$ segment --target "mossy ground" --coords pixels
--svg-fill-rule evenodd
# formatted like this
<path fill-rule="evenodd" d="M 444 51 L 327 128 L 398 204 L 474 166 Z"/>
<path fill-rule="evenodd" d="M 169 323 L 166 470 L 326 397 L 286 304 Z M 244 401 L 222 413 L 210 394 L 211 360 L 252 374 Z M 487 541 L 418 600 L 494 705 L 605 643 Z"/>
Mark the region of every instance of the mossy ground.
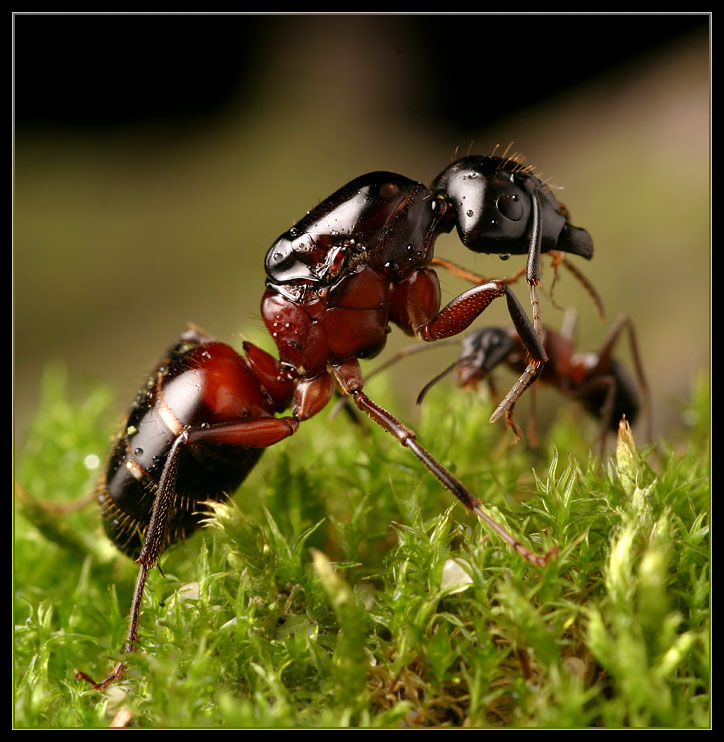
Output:
<path fill-rule="evenodd" d="M 541 554 L 557 544 L 561 553 L 543 569 L 525 563 L 460 506 L 413 457 L 374 425 L 353 426 L 342 414 L 330 422 L 324 414 L 304 424 L 297 436 L 268 450 L 234 500 L 217 508 L 206 529 L 164 554 L 146 589 L 140 629 L 140 651 L 130 656 L 125 680 L 102 694 L 73 679 L 77 668 L 101 678 L 120 657 L 136 570 L 103 537 L 93 504 L 72 513 L 53 509 L 91 492 L 111 434 L 108 392 L 96 388 L 79 403 L 69 402 L 61 373 L 49 373 L 41 411 L 17 462 L 14 518 L 15 728 L 106 727 L 113 721 L 140 728 L 201 727 L 707 727 L 710 723 L 709 385 L 700 384 L 688 409 L 688 443 L 671 450 L 660 442 L 657 454 L 620 441 L 618 454 L 601 467 L 589 451 L 593 433 L 564 414 L 535 455 L 522 444 L 509 449 L 500 427 L 487 424 L 490 408 L 459 392 L 430 394 L 417 428 L 421 442 L 476 493 L 496 519 Z M 376 379 L 374 397 L 394 406 Z"/>

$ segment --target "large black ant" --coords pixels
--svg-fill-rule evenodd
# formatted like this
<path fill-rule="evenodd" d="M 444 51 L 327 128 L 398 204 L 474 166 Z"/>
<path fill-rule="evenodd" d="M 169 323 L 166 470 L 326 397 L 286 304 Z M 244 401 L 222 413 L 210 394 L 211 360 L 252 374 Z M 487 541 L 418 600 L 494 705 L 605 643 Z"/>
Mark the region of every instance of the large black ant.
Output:
<path fill-rule="evenodd" d="M 591 259 L 593 250 L 590 234 L 569 224 L 567 213 L 542 181 L 515 158 L 469 156 L 452 163 L 435 179 L 431 188 L 391 172 L 376 172 L 358 177 L 323 201 L 273 244 L 266 255 L 266 286 L 260 313 L 279 351 L 279 360 L 248 342 L 242 355 L 198 330 L 189 330 L 169 349 L 140 392 L 113 449 L 98 491 L 105 530 L 116 545 L 140 564 L 124 651 L 131 652 L 137 643 L 140 606 L 147 575 L 167 546 L 189 536 L 204 516 L 203 501 L 225 499 L 238 488 L 266 448 L 297 432 L 300 423 L 321 412 L 337 388 L 418 458 L 439 481 L 527 561 L 543 567 L 556 549 L 543 556 L 532 552 L 485 513 L 476 497 L 416 441 L 415 433 L 366 395 L 358 359 L 374 357 L 384 347 L 390 323 L 427 342 L 459 335 L 498 297 L 505 297 L 512 321 L 530 360 L 509 398 L 509 407 L 536 378 L 546 360 L 536 289 L 540 279 L 540 253 L 565 252 Z M 482 253 L 527 255 L 526 277 L 534 310 L 532 323 L 505 280 L 489 280 L 466 291 L 442 308 L 438 278 L 431 266 L 435 239 L 455 227 L 467 248 Z M 101 690 L 122 676 L 125 668 L 121 661 L 95 688 Z M 291 406 L 291 416 L 275 417 Z M 77 676 L 93 682 L 84 672 Z"/>

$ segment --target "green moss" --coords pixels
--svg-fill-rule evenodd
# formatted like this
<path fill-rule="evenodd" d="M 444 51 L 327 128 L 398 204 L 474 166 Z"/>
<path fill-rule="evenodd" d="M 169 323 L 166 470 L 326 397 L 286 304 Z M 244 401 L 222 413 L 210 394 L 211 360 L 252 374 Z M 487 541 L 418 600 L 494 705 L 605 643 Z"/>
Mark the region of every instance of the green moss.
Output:
<path fill-rule="evenodd" d="M 353 426 L 342 414 L 330 422 L 324 415 L 303 424 L 299 435 L 268 450 L 233 502 L 216 506 L 205 530 L 162 556 L 163 575 L 153 570 L 144 599 L 139 652 L 131 656 L 125 680 L 103 695 L 74 680 L 76 668 L 101 677 L 120 657 L 136 568 L 105 541 L 93 504 L 72 513 L 57 508 L 90 493 L 111 434 L 108 391 L 92 389 L 79 404 L 68 401 L 61 372 L 48 374 L 41 410 L 16 467 L 15 532 L 15 728 L 107 727 L 120 708 L 130 712 L 129 726 L 143 728 L 196 727 L 707 727 L 709 723 L 709 501 L 708 384 L 698 386 L 688 415 L 692 445 L 654 455 L 626 441 L 605 472 L 594 459 L 562 455 L 572 430 L 564 423 L 543 442 L 549 460 L 539 462 L 522 446 L 507 448 L 500 428 L 486 423 L 491 411 L 460 394 L 430 395 L 417 428 L 421 442 L 483 499 L 487 508 L 530 547 L 542 552 L 557 543 L 560 555 L 543 569 L 528 565 L 454 501 L 411 455 L 373 425 Z M 590 449 L 579 439 L 574 450 Z M 383 392 L 381 402 L 396 409 Z"/>

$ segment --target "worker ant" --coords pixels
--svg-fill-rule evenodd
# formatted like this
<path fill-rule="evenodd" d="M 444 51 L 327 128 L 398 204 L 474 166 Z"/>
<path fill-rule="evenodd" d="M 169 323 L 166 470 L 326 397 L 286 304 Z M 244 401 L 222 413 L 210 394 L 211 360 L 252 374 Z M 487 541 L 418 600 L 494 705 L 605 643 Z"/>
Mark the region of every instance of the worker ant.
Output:
<path fill-rule="evenodd" d="M 602 455 L 607 433 L 618 431 L 619 422 L 624 415 L 632 426 L 639 417 L 642 410 L 646 410 L 646 433 L 650 441 L 652 432 L 650 393 L 639 351 L 635 329 L 629 317 L 620 315 L 609 331 L 604 343 L 597 352 L 577 352 L 574 339 L 577 316 L 575 310 L 568 310 L 560 333 L 544 326 L 543 343 L 548 359 L 539 378 L 540 382 L 551 386 L 573 399 L 578 400 L 587 412 L 600 421 L 598 440 Z M 465 389 L 474 388 L 484 380 L 495 396 L 492 372 L 503 364 L 517 373 L 526 366 L 526 352 L 515 330 L 502 327 L 486 327 L 475 331 L 463 338 L 459 358 L 425 385 L 417 397 L 417 403 L 421 404 L 430 389 L 452 372 L 457 386 Z M 621 363 L 612 355 L 623 330 L 627 331 L 635 372 L 635 380 Z M 402 350 L 368 375 L 370 379 L 374 374 L 426 346 L 414 346 Z M 513 417 L 511 407 L 508 424 L 513 428 L 516 443 L 521 437 L 521 432 Z"/>
<path fill-rule="evenodd" d="M 103 521 L 110 539 L 140 564 L 124 650 L 127 654 L 136 647 L 141 600 L 148 573 L 167 546 L 190 535 L 204 517 L 204 501 L 225 499 L 238 488 L 265 449 L 296 433 L 301 423 L 321 412 L 337 389 L 417 457 L 443 485 L 526 560 L 542 568 L 557 549 L 542 556 L 531 551 L 486 514 L 477 498 L 416 441 L 416 434 L 366 395 L 358 359 L 375 357 L 384 347 L 390 323 L 428 343 L 460 334 L 498 297 L 505 297 L 512 322 L 530 360 L 509 398 L 509 407 L 539 374 L 546 359 L 536 291 L 542 253 L 564 252 L 590 259 L 594 251 L 589 233 L 570 224 L 567 213 L 544 183 L 516 158 L 470 155 L 451 164 L 434 181 L 431 188 L 391 172 L 373 172 L 355 179 L 323 201 L 273 243 L 266 256 L 267 285 L 261 301 L 261 316 L 277 347 L 279 360 L 247 341 L 242 355 L 197 329 L 189 330 L 170 348 L 141 389 L 111 453 L 107 470 L 98 487 Z M 527 255 L 526 273 L 534 315 L 532 323 L 505 280 L 488 280 L 466 291 L 442 308 L 438 277 L 431 267 L 435 239 L 455 227 L 467 248 L 482 253 Z M 121 661 L 103 681 L 95 684 L 86 673 L 77 673 L 100 691 L 122 676 L 125 668 Z M 290 406 L 291 415 L 275 417 Z"/>

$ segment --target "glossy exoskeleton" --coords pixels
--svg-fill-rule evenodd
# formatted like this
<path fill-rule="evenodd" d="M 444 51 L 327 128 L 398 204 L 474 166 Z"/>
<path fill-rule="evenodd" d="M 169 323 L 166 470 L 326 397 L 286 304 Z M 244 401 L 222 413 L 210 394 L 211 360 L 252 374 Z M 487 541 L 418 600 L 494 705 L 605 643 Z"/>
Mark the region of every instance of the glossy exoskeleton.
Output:
<path fill-rule="evenodd" d="M 166 547 L 191 535 L 205 516 L 204 501 L 222 501 L 234 493 L 257 462 L 265 448 L 296 432 L 299 422 L 294 418 L 273 416 L 289 405 L 293 386 L 275 359 L 249 342 L 244 344 L 245 356 L 194 327 L 185 332 L 167 352 L 139 391 L 124 427 L 113 446 L 106 471 L 98 484 L 98 496 L 105 531 L 118 548 L 140 564 L 124 651 L 132 652 L 136 643 L 141 601 L 148 573 Z M 126 666 L 120 662 L 100 684 L 81 671 L 77 675 L 101 690 L 122 676 Z"/>
<path fill-rule="evenodd" d="M 600 421 L 599 441 L 602 450 L 607 432 L 616 433 L 623 415 L 633 425 L 644 408 L 647 414 L 647 436 L 651 439 L 651 428 L 649 391 L 641 360 L 634 328 L 629 318 L 622 314 L 613 325 L 600 349 L 596 352 L 578 352 L 573 341 L 574 321 L 567 321 L 560 333 L 544 327 L 543 344 L 549 359 L 539 377 L 539 381 L 549 385 L 579 402 L 587 412 Z M 463 340 L 459 359 L 426 385 L 418 397 L 420 403 L 431 387 L 452 371 L 457 385 L 464 388 L 473 387 L 483 380 L 492 383 L 491 372 L 503 364 L 518 374 L 526 365 L 525 348 L 516 332 L 510 328 L 498 327 L 486 327 L 468 334 Z M 635 371 L 635 380 L 628 371 L 612 354 L 624 328 L 628 331 L 629 342 Z M 513 423 L 516 436 L 521 436 L 517 426 Z"/>
<path fill-rule="evenodd" d="M 400 175 L 380 171 L 359 177 L 322 202 L 273 244 L 266 256 L 267 283 L 260 307 L 263 319 L 278 348 L 279 361 L 247 342 L 244 357 L 194 329 L 181 337 L 149 379 L 114 450 L 101 492 L 104 522 L 112 540 L 140 563 L 125 650 L 132 651 L 136 643 L 140 605 L 147 574 L 167 545 L 188 535 L 198 522 L 201 500 L 225 498 L 241 483 L 264 449 L 295 433 L 300 423 L 322 411 L 336 388 L 416 456 L 440 482 L 526 560 L 543 567 L 555 549 L 542 556 L 531 551 L 488 516 L 475 496 L 416 441 L 415 433 L 364 394 L 359 359 L 373 357 L 383 349 L 391 323 L 427 342 L 462 333 L 495 298 L 505 297 L 514 326 L 531 360 L 510 395 L 510 406 L 535 378 L 546 361 L 535 288 L 539 281 L 541 252 L 560 251 L 591 258 L 593 249 L 588 233 L 569 224 L 565 210 L 539 178 L 513 158 L 465 157 L 446 168 L 430 188 Z M 534 309 L 534 322 L 530 320 L 505 280 L 485 280 L 441 307 L 439 281 L 431 265 L 436 237 L 456 227 L 463 243 L 475 252 L 528 255 L 526 273 Z M 95 688 L 102 689 L 122 675 L 125 666 L 121 663 Z M 274 417 L 290 406 L 290 417 Z"/>
<path fill-rule="evenodd" d="M 98 496 L 105 532 L 121 551 L 136 560 L 142 552 L 142 535 L 150 520 L 160 481 L 172 447 L 179 436 L 193 433 L 194 441 L 186 446 L 187 455 L 179 458 L 169 504 L 171 508 L 161 548 L 189 537 L 204 516 L 203 500 L 224 500 L 236 491 L 261 456 L 264 447 L 243 445 L 247 434 L 255 440 L 264 425 L 271 438 L 268 446 L 296 430 L 296 420 L 276 420 L 273 414 L 288 405 L 292 385 L 282 385 L 281 395 L 274 399 L 260 380 L 261 375 L 245 357 L 197 329 L 191 329 L 184 333 L 151 373 L 146 384 L 140 389 L 125 426 L 113 448 L 106 473 L 99 484 Z M 238 437 L 242 445 L 225 445 L 224 437 Z M 262 351 L 254 347 L 250 357 L 263 358 Z M 267 356 L 271 369 L 275 366 L 274 358 Z"/>
<path fill-rule="evenodd" d="M 540 339 L 542 329 L 536 288 L 540 282 L 540 257 L 543 252 L 568 253 L 591 259 L 594 250 L 589 233 L 570 224 L 565 207 L 558 203 L 548 187 L 517 159 L 492 156 L 469 156 L 452 163 L 434 180 L 431 189 L 404 176 L 380 171 L 357 178 L 321 203 L 270 248 L 266 260 L 268 290 L 262 305 L 263 316 L 278 345 L 282 363 L 303 368 L 305 377 L 319 373 L 325 364 L 349 357 L 372 357 L 382 348 L 389 321 L 423 341 L 435 341 L 462 333 L 496 298 L 505 296 L 511 318 L 530 358 L 529 363 L 493 418 L 502 417 L 538 375 L 546 358 Z M 455 228 L 464 245 L 475 252 L 501 255 L 527 254 L 526 274 L 533 310 L 532 324 L 505 280 L 486 280 L 457 297 L 441 310 L 440 287 L 432 263 L 455 270 L 448 261 L 434 261 L 433 248 L 436 237 Z M 329 345 L 310 343 L 318 357 L 310 357 L 308 341 L 320 336 L 317 315 L 322 307 L 336 310 L 321 321 L 329 325 Z M 288 313 L 294 317 L 295 333 L 281 333 Z M 347 313 L 352 331 L 337 320 L 341 309 Z M 342 292 L 354 292 L 354 299 L 342 298 Z M 360 322 L 351 319 L 356 312 Z"/>

